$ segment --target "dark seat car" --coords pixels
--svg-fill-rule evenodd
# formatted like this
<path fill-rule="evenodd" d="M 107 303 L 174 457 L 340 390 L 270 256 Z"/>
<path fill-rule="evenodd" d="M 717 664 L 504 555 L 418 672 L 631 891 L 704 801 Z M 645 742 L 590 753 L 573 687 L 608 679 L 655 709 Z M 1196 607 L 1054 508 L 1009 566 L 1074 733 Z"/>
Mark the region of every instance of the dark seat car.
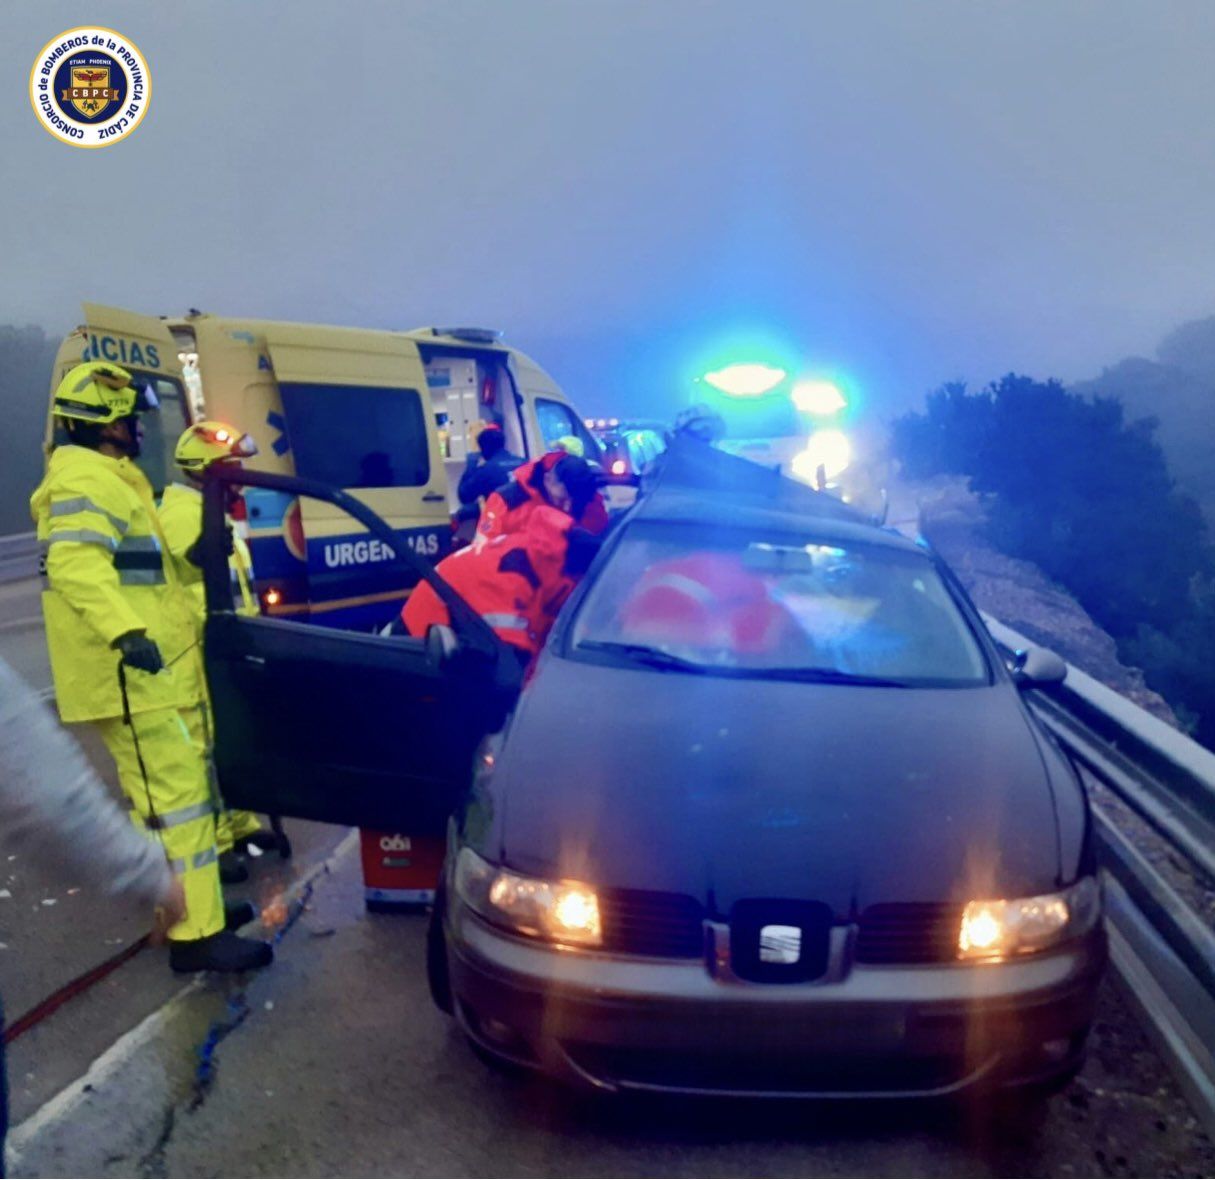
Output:
<path fill-rule="evenodd" d="M 304 625 L 215 613 L 208 636 L 221 768 L 232 804 L 342 821 L 448 829 L 448 854 L 428 942 L 432 993 L 484 1054 L 606 1090 L 832 1096 L 948 1094 L 977 1086 L 1048 1087 L 1079 1067 L 1106 953 L 1086 798 L 1074 771 L 1025 706 L 1021 687 L 1062 678 L 1062 662 L 1039 651 L 1010 671 L 953 576 L 928 549 L 870 524 L 834 500 L 698 444 L 673 448 L 564 611 L 521 696 L 470 620 L 456 616 L 459 644 L 308 634 Z M 283 705 L 301 711 L 290 727 L 274 720 Z"/>

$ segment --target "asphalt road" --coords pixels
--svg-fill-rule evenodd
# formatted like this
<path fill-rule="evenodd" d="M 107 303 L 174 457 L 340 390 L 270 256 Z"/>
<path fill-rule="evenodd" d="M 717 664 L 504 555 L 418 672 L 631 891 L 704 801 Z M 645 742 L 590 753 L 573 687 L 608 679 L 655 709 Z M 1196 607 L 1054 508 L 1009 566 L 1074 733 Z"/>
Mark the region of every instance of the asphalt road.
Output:
<path fill-rule="evenodd" d="M 495 1073 L 475 1058 L 449 1021 L 428 1002 L 423 969 L 424 918 L 364 914 L 356 849 L 347 842 L 329 873 L 318 879 L 309 908 L 282 940 L 276 965 L 246 984 L 201 981 L 176 999 L 13 1135 L 14 1176 L 321 1176 L 326 1175 L 469 1176 L 560 1175 L 593 1176 L 841 1175 L 924 1176 L 1210 1175 L 1215 1155 L 1111 983 L 1102 998 L 1092 1055 L 1081 1077 L 1032 1119 L 1004 1121 L 985 1113 L 907 1103 L 829 1105 L 579 1100 L 535 1081 Z M 216 1026 L 232 1028 L 216 1047 L 210 1084 L 199 1085 L 199 1047 Z"/>
<path fill-rule="evenodd" d="M 295 887 L 338 846 L 298 922 L 283 934 L 275 966 L 245 981 L 183 980 L 167 971 L 163 951 L 146 951 L 11 1046 L 9 1064 L 15 1131 L 10 1140 L 10 1168 L 16 1176 L 540 1175 L 621 1176 L 811 1175 L 1042 1176 L 1215 1175 L 1215 1153 L 1111 980 L 1102 996 L 1089 1062 L 1078 1079 L 1033 1119 L 1010 1121 L 989 1112 L 914 1104 L 848 1105 L 586 1101 L 534 1082 L 489 1071 L 427 998 L 423 967 L 424 919 L 364 913 L 356 848 L 340 829 L 292 824 L 298 852 L 289 867 L 263 857 L 247 892 L 261 901 Z M 10 849 L 0 859 L 0 981 L 10 1018 L 142 932 L 144 915 L 42 874 Z M 0 585 L 0 653 L 39 687 L 49 686 L 34 585 Z M 199 1077 L 200 1048 L 214 1040 L 209 1081 Z"/>
<path fill-rule="evenodd" d="M 112 898 L 83 883 L 54 876 L 18 848 L 6 845 L 0 832 L 0 993 L 10 1023 L 64 984 L 131 945 L 147 930 L 151 917 L 136 904 Z M 167 970 L 164 950 L 147 950 L 23 1037 L 14 1045 L 9 1066 L 10 1099 L 16 1121 L 26 1116 L 87 1069 L 94 1058 L 179 991 L 184 981 Z M 0 585 L 0 654 L 36 689 L 49 692 L 51 681 L 35 581 Z M 295 847 L 295 859 L 283 865 L 273 853 L 253 862 L 250 882 L 227 890 L 231 898 L 247 897 L 264 907 L 329 854 L 345 832 L 325 825 L 288 823 Z M 111 759 L 88 726 L 71 729 L 118 800 L 122 798 Z"/>

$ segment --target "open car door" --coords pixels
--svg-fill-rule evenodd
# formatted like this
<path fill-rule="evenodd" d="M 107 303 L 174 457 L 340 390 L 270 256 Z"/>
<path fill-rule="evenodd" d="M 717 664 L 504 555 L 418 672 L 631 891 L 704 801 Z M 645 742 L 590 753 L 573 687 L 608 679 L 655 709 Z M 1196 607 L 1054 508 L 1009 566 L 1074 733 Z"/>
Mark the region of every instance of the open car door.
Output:
<path fill-rule="evenodd" d="M 213 464 L 204 495 L 203 547 L 208 609 L 204 653 L 215 718 L 214 757 L 226 805 L 273 814 L 410 832 L 418 835 L 439 834 L 469 785 L 474 753 L 483 736 L 501 727 L 519 692 L 521 663 L 473 610 L 369 508 L 344 492 L 308 480 L 262 472 L 228 470 Z M 410 574 L 430 582 L 448 607 L 458 644 L 454 653 L 409 637 L 387 637 L 334 630 L 285 619 L 243 616 L 234 613 L 225 546 L 224 498 L 229 484 L 260 487 L 323 500 L 348 512 L 389 548 Z"/>

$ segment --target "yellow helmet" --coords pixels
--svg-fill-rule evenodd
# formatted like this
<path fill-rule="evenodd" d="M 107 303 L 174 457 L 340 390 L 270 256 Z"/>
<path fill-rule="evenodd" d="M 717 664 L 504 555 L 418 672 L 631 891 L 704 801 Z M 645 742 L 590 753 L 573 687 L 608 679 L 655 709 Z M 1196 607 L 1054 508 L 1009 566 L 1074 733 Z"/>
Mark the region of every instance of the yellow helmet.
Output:
<path fill-rule="evenodd" d="M 551 445 L 551 449 L 555 451 L 559 450 L 580 458 L 585 457 L 585 451 L 584 444 L 581 439 L 573 435 L 567 435 L 557 438 Z"/>
<path fill-rule="evenodd" d="M 59 417 L 104 425 L 140 412 L 158 408 L 158 402 L 150 387 L 137 388 L 132 382 L 132 374 L 119 366 L 104 362 L 88 362 L 73 367 L 60 382 L 54 397 L 53 413 Z"/>
<path fill-rule="evenodd" d="M 248 434 L 243 434 L 228 424 L 213 420 L 203 420 L 189 426 L 178 439 L 174 454 L 175 460 L 184 471 L 201 473 L 213 462 L 239 460 L 258 454 L 256 443 Z"/>

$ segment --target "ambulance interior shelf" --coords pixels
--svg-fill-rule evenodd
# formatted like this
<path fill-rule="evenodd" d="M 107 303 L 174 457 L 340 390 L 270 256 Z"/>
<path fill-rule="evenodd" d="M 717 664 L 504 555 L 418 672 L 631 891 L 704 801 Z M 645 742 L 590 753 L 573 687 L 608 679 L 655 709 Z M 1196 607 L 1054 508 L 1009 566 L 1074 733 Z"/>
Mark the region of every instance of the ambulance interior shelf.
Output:
<path fill-rule="evenodd" d="M 215 715 L 215 763 L 227 805 L 326 822 L 409 831 L 420 836 L 439 834 L 468 787 L 474 752 L 484 736 L 500 728 L 518 696 L 521 678 L 520 662 L 466 602 L 373 511 L 347 493 L 312 480 L 214 465 L 205 480 L 202 550 L 208 614 L 203 650 Z M 293 620 L 235 614 L 227 566 L 223 504 L 228 485 L 256 487 L 326 501 L 349 514 L 390 551 L 402 569 L 430 583 L 449 609 L 460 658 L 410 637 L 392 638 L 321 628 Z"/>
<path fill-rule="evenodd" d="M 522 456 L 528 452 L 512 381 L 506 367 L 506 356 L 500 352 L 421 344 L 420 348 L 446 469 L 452 510 L 458 508 L 454 493 L 469 456 L 477 454 L 477 438 L 486 425 L 496 422 L 503 430 L 508 450 Z"/>

